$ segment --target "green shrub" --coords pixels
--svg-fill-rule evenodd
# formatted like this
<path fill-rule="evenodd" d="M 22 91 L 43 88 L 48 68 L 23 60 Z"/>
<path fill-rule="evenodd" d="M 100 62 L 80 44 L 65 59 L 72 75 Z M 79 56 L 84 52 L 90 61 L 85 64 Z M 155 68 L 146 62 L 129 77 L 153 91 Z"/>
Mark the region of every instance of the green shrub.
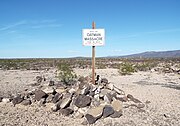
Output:
<path fill-rule="evenodd" d="M 59 75 L 58 76 L 61 81 L 66 85 L 70 85 L 70 83 L 74 80 L 76 79 L 74 78 L 78 78 L 77 77 L 73 70 L 70 66 L 71 65 L 69 65 L 65 63 L 62 63 L 58 65 Z"/>
<path fill-rule="evenodd" d="M 120 65 L 119 70 L 118 72 L 122 75 L 130 75 L 135 72 L 136 72 L 136 71 L 133 65 L 129 63 L 124 63 Z"/>

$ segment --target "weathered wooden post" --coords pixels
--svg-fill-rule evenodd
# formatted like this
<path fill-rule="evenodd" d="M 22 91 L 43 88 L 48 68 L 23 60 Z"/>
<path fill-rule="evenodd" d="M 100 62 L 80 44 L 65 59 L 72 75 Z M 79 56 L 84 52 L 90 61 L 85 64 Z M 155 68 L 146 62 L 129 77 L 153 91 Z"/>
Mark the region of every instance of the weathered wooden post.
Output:
<path fill-rule="evenodd" d="M 92 46 L 92 83 L 95 84 L 95 46 Z M 95 29 L 95 22 L 93 22 L 92 25 L 92 29 Z"/>
<path fill-rule="evenodd" d="M 82 33 L 83 43 L 84 46 L 92 46 L 92 83 L 95 84 L 95 46 L 102 46 L 104 45 L 105 37 L 105 30 L 103 29 L 96 29 L 95 22 L 92 22 L 92 29 L 83 29 Z"/>

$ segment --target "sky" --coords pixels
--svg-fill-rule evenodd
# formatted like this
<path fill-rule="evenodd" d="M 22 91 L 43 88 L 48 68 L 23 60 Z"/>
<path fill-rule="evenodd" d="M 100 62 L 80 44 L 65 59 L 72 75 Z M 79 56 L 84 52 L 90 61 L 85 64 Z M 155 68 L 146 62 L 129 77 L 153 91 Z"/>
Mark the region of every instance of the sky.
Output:
<path fill-rule="evenodd" d="M 93 20 L 96 24 L 96 28 L 105 29 L 105 46 L 96 47 L 96 57 L 113 56 L 118 56 L 150 51 L 180 50 L 180 0 L 0 0 L 0 58 L 57 58 L 76 57 L 80 56 L 91 57 L 91 46 L 82 46 L 82 29 L 91 29 Z"/>

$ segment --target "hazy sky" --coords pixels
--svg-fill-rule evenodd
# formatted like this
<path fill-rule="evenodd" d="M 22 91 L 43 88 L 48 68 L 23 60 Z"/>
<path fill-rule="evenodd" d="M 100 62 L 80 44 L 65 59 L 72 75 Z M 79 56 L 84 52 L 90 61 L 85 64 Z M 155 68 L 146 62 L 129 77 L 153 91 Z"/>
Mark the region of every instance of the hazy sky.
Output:
<path fill-rule="evenodd" d="M 106 42 L 105 46 L 99 47 L 96 48 L 96 56 L 114 56 L 149 51 L 172 50 L 180 50 L 180 0 L 0 0 L 0 58 L 35 57 L 37 58 L 42 57 L 66 57 L 87 56 L 91 56 L 91 47 L 86 47 L 82 46 L 82 29 L 92 27 L 92 21 L 96 21 L 96 28 L 104 28 L 106 32 Z"/>

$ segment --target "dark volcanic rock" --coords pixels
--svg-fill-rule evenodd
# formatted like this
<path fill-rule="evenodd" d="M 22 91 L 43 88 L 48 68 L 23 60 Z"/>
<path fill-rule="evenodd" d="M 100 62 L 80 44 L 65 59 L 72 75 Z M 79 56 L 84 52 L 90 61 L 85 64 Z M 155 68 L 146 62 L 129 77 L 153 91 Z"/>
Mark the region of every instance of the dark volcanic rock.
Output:
<path fill-rule="evenodd" d="M 43 98 L 47 96 L 47 94 L 41 90 L 37 90 L 36 92 L 35 90 L 35 100 L 39 101 L 39 99 L 40 101 L 42 97 Z"/>
<path fill-rule="evenodd" d="M 106 105 L 103 110 L 103 116 L 104 118 L 109 116 L 113 114 L 114 112 L 114 110 L 111 106 L 107 105 Z"/>
<path fill-rule="evenodd" d="M 80 108 L 85 107 L 89 105 L 90 105 L 91 101 L 91 98 L 89 96 L 83 95 L 79 95 L 75 100 L 75 105 Z"/>
<path fill-rule="evenodd" d="M 58 102 L 62 97 L 63 95 L 59 93 L 56 93 L 54 96 L 53 101 L 52 99 L 53 103 L 54 103 Z"/>
<path fill-rule="evenodd" d="M 31 100 L 23 100 L 21 103 L 21 104 L 26 106 L 31 104 L 32 103 Z"/>
<path fill-rule="evenodd" d="M 102 78 L 101 81 L 101 83 L 108 84 L 108 80 L 106 78 Z"/>
<path fill-rule="evenodd" d="M 16 96 L 15 98 L 13 98 L 12 102 L 14 106 L 17 104 L 21 103 L 23 101 L 23 97 L 22 99 L 21 95 Z"/>
<path fill-rule="evenodd" d="M 68 108 L 64 109 L 59 110 L 60 114 L 65 115 L 63 116 L 68 116 L 74 112 L 72 109 Z"/>
<path fill-rule="evenodd" d="M 89 114 L 86 114 L 85 117 L 90 125 L 91 124 L 92 124 L 96 122 L 96 118 Z"/>
<path fill-rule="evenodd" d="M 123 111 L 113 111 L 115 112 L 111 115 L 109 116 L 112 118 L 118 118 L 123 115 L 122 112 Z"/>

